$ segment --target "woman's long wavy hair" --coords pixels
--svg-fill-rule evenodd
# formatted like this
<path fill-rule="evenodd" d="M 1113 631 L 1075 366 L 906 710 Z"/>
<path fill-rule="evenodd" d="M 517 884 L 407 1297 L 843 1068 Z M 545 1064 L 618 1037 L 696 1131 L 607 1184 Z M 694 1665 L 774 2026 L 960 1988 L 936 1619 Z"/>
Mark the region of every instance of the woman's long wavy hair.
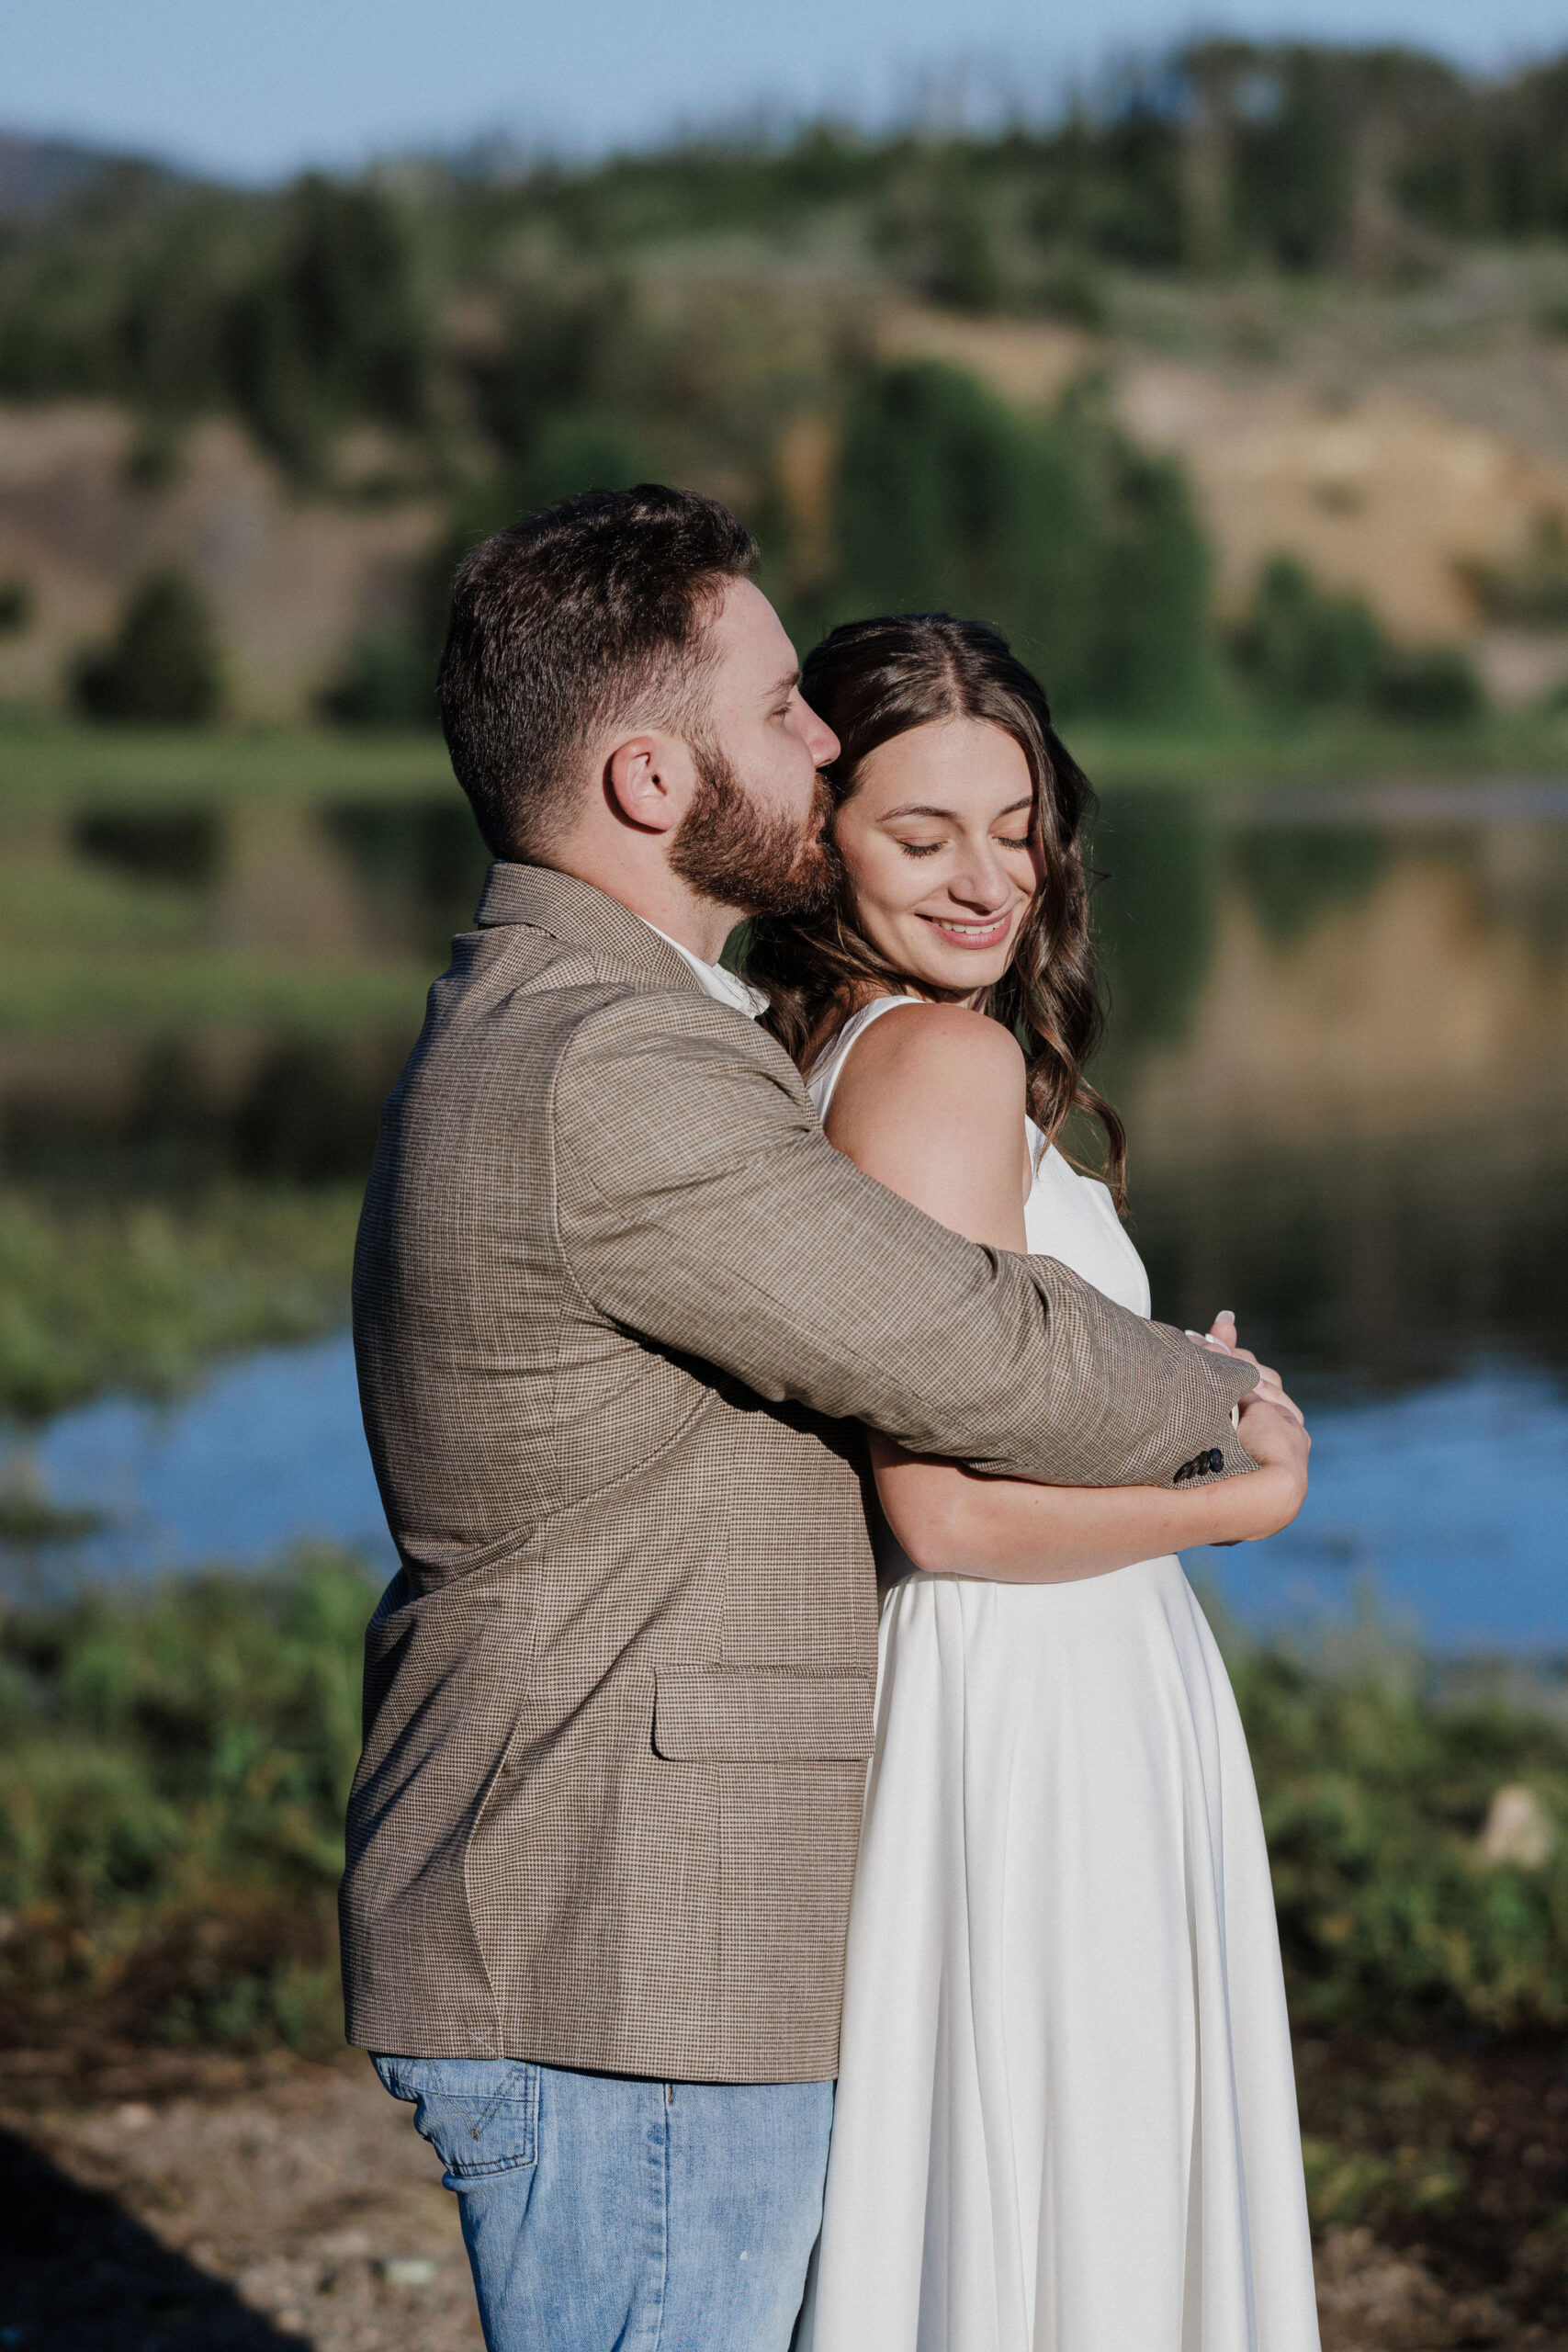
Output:
<path fill-rule="evenodd" d="M 1057 1137 L 1071 1110 L 1081 1107 L 1099 1122 L 1106 1138 L 1106 1172 L 1119 1206 L 1124 1204 L 1126 1139 L 1120 1117 L 1083 1074 L 1102 1026 L 1089 918 L 1089 881 L 1080 839 L 1095 802 L 1090 786 L 1054 729 L 1044 690 L 997 631 L 940 613 L 873 618 L 839 627 L 808 655 L 801 680 L 804 697 L 840 738 L 840 756 L 825 773 L 836 811 L 853 796 L 863 762 L 875 748 L 919 726 L 965 717 L 1004 729 L 1022 750 L 1033 781 L 1032 840 L 1043 877 L 1008 969 L 980 1001 L 981 1009 L 1014 1031 L 1026 1052 L 1029 1112 L 1049 1142 Z M 909 977 L 885 960 L 857 928 L 851 888 L 841 868 L 834 899 L 820 913 L 803 917 L 760 917 L 750 926 L 744 973 L 771 1000 L 764 1023 L 805 1073 L 849 1015 L 877 993 L 908 991 Z"/>

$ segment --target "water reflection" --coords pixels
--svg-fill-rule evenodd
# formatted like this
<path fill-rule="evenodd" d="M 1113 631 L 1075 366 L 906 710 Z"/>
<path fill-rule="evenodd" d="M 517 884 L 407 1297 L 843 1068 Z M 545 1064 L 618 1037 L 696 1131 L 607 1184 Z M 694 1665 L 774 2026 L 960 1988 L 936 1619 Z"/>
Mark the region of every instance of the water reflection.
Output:
<path fill-rule="evenodd" d="M 1108 794 L 1095 841 L 1113 1022 L 1098 1075 L 1126 1114 L 1133 1139 L 1132 1214 L 1162 1317 L 1192 1325 L 1226 1305 L 1310 1402 L 1319 1434 L 1312 1503 L 1288 1536 L 1205 1563 L 1243 1614 L 1258 1622 L 1351 1607 L 1361 1577 L 1439 1644 L 1537 1647 L 1568 1643 L 1561 1532 L 1568 1520 L 1568 784 L 1517 782 L 1231 797 L 1155 791 Z M 344 1341 L 220 1372 L 201 1398 L 171 1414 L 110 1402 L 70 1417 L 43 1437 L 36 1463 L 51 1499 L 111 1515 L 73 1556 L 98 1569 L 263 1556 L 296 1535 L 372 1537 L 378 1528 Z M 101 1094 L 78 1087 L 72 1120 L 14 1091 L 6 1106 L 6 1153 L 12 1172 L 165 1182 L 245 1172 L 310 1183 L 355 1174 L 367 1159 L 378 1102 L 409 1041 L 386 1031 L 241 1040 L 173 1035 L 138 1052 L 107 1043 Z M 483 861 L 464 810 L 450 802 L 299 811 L 288 829 L 289 923 L 326 923 L 426 954 L 469 917 Z M 167 826 L 135 837 L 98 822 L 77 827 L 78 854 L 209 893 L 242 938 L 276 918 L 265 838 Z"/>
<path fill-rule="evenodd" d="M 1111 797 L 1097 843 L 1113 1019 L 1101 1074 L 1133 1131 L 1133 1215 L 1162 1314 L 1190 1323 L 1230 1304 L 1292 1371 L 1373 1387 L 1443 1376 L 1485 1352 L 1561 1366 L 1568 1358 L 1568 813 L 1560 786 L 1506 790 L 1480 822 L 1476 787 L 1380 791 L 1365 822 L 1348 794 L 1210 804 L 1156 793 Z"/>

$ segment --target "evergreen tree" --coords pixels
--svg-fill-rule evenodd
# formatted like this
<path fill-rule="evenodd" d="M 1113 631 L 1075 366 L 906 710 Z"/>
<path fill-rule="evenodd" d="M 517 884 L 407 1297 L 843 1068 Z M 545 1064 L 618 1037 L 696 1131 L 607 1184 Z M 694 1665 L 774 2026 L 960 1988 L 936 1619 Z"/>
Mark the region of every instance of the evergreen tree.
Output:
<path fill-rule="evenodd" d="M 73 682 L 73 699 L 89 718 L 179 726 L 200 726 L 215 717 L 221 699 L 221 676 L 218 649 L 204 599 L 188 577 L 173 569 L 152 574 L 130 598 L 113 641 L 106 648 L 89 654 L 79 665 Z"/>
<path fill-rule="evenodd" d="M 862 381 L 846 421 L 839 474 L 840 577 L 830 602 L 834 618 L 863 612 L 943 608 L 993 623 L 1040 672 L 1062 711 L 1155 712 L 1190 701 L 1201 685 L 1208 637 L 1207 554 L 1178 469 L 1137 454 L 1092 396 L 1077 396 L 1047 420 L 1025 418 L 958 371 L 925 363 L 893 367 Z"/>

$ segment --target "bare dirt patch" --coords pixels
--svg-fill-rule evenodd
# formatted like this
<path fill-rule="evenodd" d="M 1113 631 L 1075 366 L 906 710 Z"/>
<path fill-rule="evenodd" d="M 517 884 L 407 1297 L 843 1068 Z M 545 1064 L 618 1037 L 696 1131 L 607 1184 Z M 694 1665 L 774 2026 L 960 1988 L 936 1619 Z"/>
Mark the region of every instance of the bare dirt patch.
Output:
<path fill-rule="evenodd" d="M 122 2046 L 92 2052 L 18 2051 L 0 2053 L 0 2251 L 6 2284 L 1 2341 L 28 2352 L 275 2352 L 306 2344 L 321 2352 L 480 2352 L 481 2341 L 454 2199 L 440 2188 L 436 2161 L 358 2056 L 316 2067 L 285 2056 L 145 2055 Z M 1337 2041 L 1302 2048 L 1303 2109 L 1318 2196 L 1333 2210 L 1317 2253 L 1325 2352 L 1568 2352 L 1568 2067 L 1557 2044 L 1427 2051 Z"/>
<path fill-rule="evenodd" d="M 5 2342 L 31 2352 L 259 2352 L 299 2343 L 333 2352 L 480 2352 L 482 2344 L 454 2199 L 440 2188 L 437 2162 L 359 2057 L 325 2068 L 278 2059 L 255 2064 L 216 2058 L 140 2061 L 123 2052 L 85 2066 L 51 2052 L 18 2052 L 0 2057 L 0 2235 L 7 2280 Z"/>

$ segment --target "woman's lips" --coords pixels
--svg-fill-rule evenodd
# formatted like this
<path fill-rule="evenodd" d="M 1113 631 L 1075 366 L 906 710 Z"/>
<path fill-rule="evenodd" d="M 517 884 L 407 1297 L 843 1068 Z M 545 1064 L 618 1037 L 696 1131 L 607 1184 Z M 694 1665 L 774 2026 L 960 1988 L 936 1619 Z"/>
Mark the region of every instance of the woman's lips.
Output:
<path fill-rule="evenodd" d="M 1004 942 L 1011 926 L 1012 915 L 1010 910 L 982 925 L 970 922 L 950 921 L 931 915 L 920 917 L 943 937 L 960 947 L 980 949 L 992 947 Z"/>

